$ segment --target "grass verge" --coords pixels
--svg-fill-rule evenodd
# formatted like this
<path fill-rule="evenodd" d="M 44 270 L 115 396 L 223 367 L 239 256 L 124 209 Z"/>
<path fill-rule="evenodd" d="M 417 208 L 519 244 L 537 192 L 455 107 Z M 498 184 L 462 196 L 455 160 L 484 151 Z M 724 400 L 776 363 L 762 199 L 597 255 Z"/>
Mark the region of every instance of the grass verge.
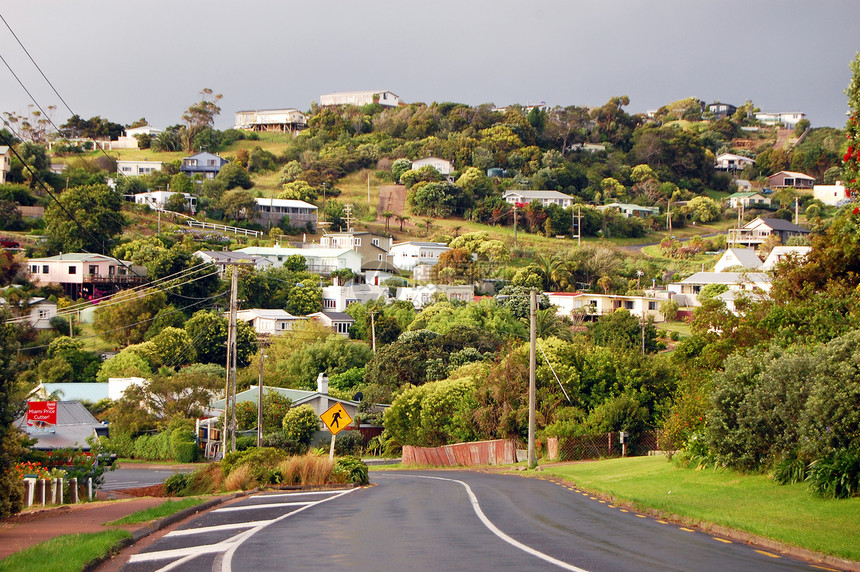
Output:
<path fill-rule="evenodd" d="M 609 495 L 618 502 L 626 502 L 641 510 L 655 509 L 663 513 L 676 515 L 689 522 L 707 522 L 747 532 L 806 549 L 860 562 L 860 498 L 843 500 L 823 499 L 812 495 L 804 484 L 779 486 L 763 475 L 749 475 L 727 470 L 697 470 L 678 468 L 661 456 L 620 459 L 544 467 L 544 472 L 563 477 L 588 490 Z"/>
<path fill-rule="evenodd" d="M 64 572 L 82 570 L 84 566 L 111 553 L 119 542 L 132 536 L 126 530 L 111 530 L 105 532 L 82 534 L 73 534 L 60 536 L 13 554 L 0 561 L 0 572 Z"/>
<path fill-rule="evenodd" d="M 169 500 L 155 507 L 138 511 L 115 521 L 106 524 L 111 525 L 120 525 L 133 524 L 147 522 L 165 517 L 190 507 L 203 503 L 205 499 L 193 497 L 189 497 L 177 501 Z"/>

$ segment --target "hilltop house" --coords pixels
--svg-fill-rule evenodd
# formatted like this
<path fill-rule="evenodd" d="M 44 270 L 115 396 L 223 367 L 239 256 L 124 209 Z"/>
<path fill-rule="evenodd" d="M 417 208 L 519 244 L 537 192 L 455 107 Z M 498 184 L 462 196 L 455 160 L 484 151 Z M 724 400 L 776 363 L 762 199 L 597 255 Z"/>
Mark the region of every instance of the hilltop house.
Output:
<path fill-rule="evenodd" d="M 343 105 L 363 106 L 368 104 L 377 103 L 384 107 L 397 107 L 400 100 L 398 96 L 390 91 L 378 90 L 380 91 L 335 92 L 337 93 L 325 94 L 320 96 L 320 106 L 325 107 Z"/>
<path fill-rule="evenodd" d="M 768 184 L 770 188 L 775 189 L 792 187 L 798 189 L 813 189 L 815 180 L 814 178 L 802 173 L 787 171 L 781 171 L 768 177 Z"/>
<path fill-rule="evenodd" d="M 361 256 L 356 252 L 350 249 L 318 248 L 287 248 L 277 245 L 273 247 L 247 247 L 233 251 L 248 256 L 254 256 L 267 259 L 277 267 L 283 266 L 286 261 L 290 256 L 297 255 L 304 257 L 307 270 L 315 273 L 328 275 L 337 270 L 349 269 L 356 274 L 361 273 Z"/>
<path fill-rule="evenodd" d="M 839 180 L 833 185 L 813 185 L 813 194 L 814 198 L 829 206 L 837 206 L 841 201 L 851 200 L 851 193 Z"/>
<path fill-rule="evenodd" d="M 164 210 L 169 199 L 179 193 L 168 191 L 149 191 L 142 193 L 134 194 L 134 202 L 137 204 L 146 205 L 155 210 Z M 184 198 L 185 206 L 192 214 L 197 211 L 197 198 L 188 193 L 181 193 Z"/>
<path fill-rule="evenodd" d="M 355 323 L 355 319 L 344 312 L 329 311 L 325 311 L 312 313 L 307 315 L 306 318 L 321 324 L 344 337 L 348 337 L 349 333 L 349 328 Z"/>
<path fill-rule="evenodd" d="M 450 176 L 454 171 L 453 163 L 447 160 L 436 157 L 429 157 L 421 159 L 412 162 L 411 169 L 413 170 L 417 170 L 425 166 L 431 166 L 444 176 Z"/>
<path fill-rule="evenodd" d="M 364 263 L 375 261 L 382 262 L 387 262 L 392 244 L 392 237 L 367 231 L 351 232 L 344 232 L 326 233 L 320 239 L 319 246 L 325 248 L 335 248 L 342 249 L 351 248 L 360 254 Z"/>
<path fill-rule="evenodd" d="M 746 166 L 755 164 L 754 160 L 748 157 L 730 153 L 722 153 L 716 157 L 715 169 L 730 172 L 735 172 L 743 170 Z"/>
<path fill-rule="evenodd" d="M 776 246 L 771 251 L 765 260 L 761 268 L 767 271 L 772 270 L 777 264 L 790 257 L 794 257 L 797 261 L 801 263 L 805 262 L 812 249 L 812 246 Z"/>
<path fill-rule="evenodd" d="M 219 278 L 224 278 L 227 267 L 231 267 L 238 264 L 243 265 L 253 265 L 256 271 L 265 270 L 273 266 L 272 261 L 263 257 L 251 256 L 241 253 L 229 251 L 222 251 L 200 250 L 193 254 L 205 263 L 213 263 L 218 269 Z"/>
<path fill-rule="evenodd" d="M 50 319 L 57 315 L 57 303 L 49 300 L 43 297 L 34 297 L 16 304 L 13 303 L 9 310 L 13 317 L 6 321 L 10 323 L 25 323 L 38 330 L 51 329 Z M 6 298 L 0 298 L 0 309 L 8 306 Z"/>
<path fill-rule="evenodd" d="M 766 197 L 759 193 L 749 191 L 751 192 L 737 192 L 729 196 L 727 199 L 729 207 L 736 209 L 740 206 L 747 208 L 766 208 L 771 206 L 772 202 L 770 198 Z"/>
<path fill-rule="evenodd" d="M 703 288 L 711 284 L 721 284 L 727 286 L 729 290 L 768 293 L 771 287 L 770 277 L 766 273 L 760 272 L 698 272 L 679 282 L 670 284 L 666 287 L 680 306 L 701 306 L 697 296 Z"/>
<path fill-rule="evenodd" d="M 794 129 L 799 122 L 806 117 L 805 113 L 799 112 L 755 112 L 755 119 L 761 123 L 772 126 L 782 126 L 787 129 Z"/>
<path fill-rule="evenodd" d="M 127 176 L 139 176 L 148 175 L 154 172 L 162 170 L 163 163 L 160 161 L 136 160 L 117 160 L 117 174 Z"/>
<path fill-rule="evenodd" d="M 216 154 L 205 152 L 201 152 L 191 156 L 183 158 L 179 171 L 191 177 L 198 174 L 207 179 L 214 179 L 221 169 L 228 161 Z"/>
<path fill-rule="evenodd" d="M 396 299 L 411 302 L 416 309 L 420 309 L 432 302 L 435 294 L 442 294 L 450 300 L 455 300 L 465 302 L 469 302 L 474 301 L 474 285 L 455 285 L 433 284 L 426 284 L 426 285 L 411 287 L 398 287 L 396 290 Z"/>
<path fill-rule="evenodd" d="M 613 202 L 609 204 L 597 206 L 596 209 L 601 211 L 609 209 L 615 209 L 619 211 L 624 218 L 645 218 L 649 216 L 656 216 L 660 214 L 660 207 L 649 207 L 633 204 Z"/>
<path fill-rule="evenodd" d="M 0 184 L 5 184 L 7 179 L 7 175 L 11 170 L 11 151 L 10 146 L 0 145 Z"/>
<path fill-rule="evenodd" d="M 286 109 L 254 110 L 236 111 L 235 116 L 235 123 L 234 128 L 238 130 L 295 133 L 307 128 L 307 116 L 296 109 L 288 108 Z"/>
<path fill-rule="evenodd" d="M 281 309 L 247 309 L 237 311 L 237 320 L 246 322 L 251 325 L 258 335 L 280 335 L 287 331 L 292 330 L 295 323 L 305 321 L 307 318 L 303 316 L 295 316 Z"/>
<path fill-rule="evenodd" d="M 322 307 L 324 311 L 345 312 L 348 306 L 353 303 L 361 303 L 365 304 L 371 301 L 381 299 L 386 302 L 389 297 L 389 291 L 388 287 L 369 284 L 351 284 L 346 286 L 335 285 L 322 287 Z"/>

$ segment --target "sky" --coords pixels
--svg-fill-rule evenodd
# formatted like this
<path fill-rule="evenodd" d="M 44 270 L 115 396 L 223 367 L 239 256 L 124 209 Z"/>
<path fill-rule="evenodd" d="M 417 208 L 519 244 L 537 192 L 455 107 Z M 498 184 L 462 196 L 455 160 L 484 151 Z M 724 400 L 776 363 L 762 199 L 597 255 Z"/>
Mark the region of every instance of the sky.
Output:
<path fill-rule="evenodd" d="M 860 49 L 860 3 L 853 0 L 725 0 L 716 3 L 685 0 L 546 0 L 535 4 L 509 0 L 438 0 L 434 2 L 243 0 L 149 0 L 142 2 L 107 0 L 40 0 L 36 3 L 9 0 L 0 6 L 0 98 L 0 112 L 28 113 L 28 105 L 56 106 L 51 118 L 60 126 L 70 115 L 69 109 L 85 119 L 97 115 L 125 126 L 143 117 L 156 128 L 180 123 L 183 110 L 200 99 L 204 87 L 222 95 L 216 128 L 231 128 L 236 110 L 294 108 L 304 111 L 323 94 L 341 91 L 390 90 L 406 102 L 459 102 L 475 106 L 484 103 L 600 106 L 614 96 L 629 95 L 628 113 L 641 113 L 687 97 L 740 105 L 749 100 L 766 112 L 805 112 L 813 127 L 845 127 L 847 105 L 844 90 L 850 81 L 850 63 Z M 59 98 L 23 51 L 15 35 L 59 94 Z"/>

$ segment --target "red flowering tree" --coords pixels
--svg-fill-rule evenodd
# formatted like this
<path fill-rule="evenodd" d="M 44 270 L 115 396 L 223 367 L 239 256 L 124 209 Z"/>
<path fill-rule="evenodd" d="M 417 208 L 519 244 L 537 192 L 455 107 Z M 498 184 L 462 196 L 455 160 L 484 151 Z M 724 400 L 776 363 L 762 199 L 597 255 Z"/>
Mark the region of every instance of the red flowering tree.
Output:
<path fill-rule="evenodd" d="M 848 193 L 853 197 L 857 198 L 860 194 L 860 183 L 858 179 L 860 175 L 860 52 L 851 64 L 853 74 L 848 87 L 845 92 L 848 97 L 848 103 L 850 110 L 850 115 L 847 121 L 846 129 L 848 141 L 848 146 L 843 159 L 843 182 Z"/>

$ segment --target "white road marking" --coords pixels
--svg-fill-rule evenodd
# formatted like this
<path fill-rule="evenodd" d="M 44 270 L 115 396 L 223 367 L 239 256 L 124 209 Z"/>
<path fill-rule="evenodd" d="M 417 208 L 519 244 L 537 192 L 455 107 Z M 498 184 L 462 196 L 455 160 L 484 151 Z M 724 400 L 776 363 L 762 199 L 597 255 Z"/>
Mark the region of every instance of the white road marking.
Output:
<path fill-rule="evenodd" d="M 222 508 L 211 511 L 215 513 L 226 512 L 231 512 L 264 508 L 273 508 L 295 506 L 304 506 L 316 504 L 322 501 L 317 501 L 313 502 L 297 502 L 277 503 L 253 504 Z"/>
<path fill-rule="evenodd" d="M 215 544 L 197 546 L 175 549 L 164 550 L 137 554 L 130 557 L 129 563 L 147 562 L 187 556 L 191 555 L 195 556 L 222 551 L 228 548 L 231 543 L 229 539 Z"/>
<path fill-rule="evenodd" d="M 228 550 L 224 553 L 221 564 L 221 572 L 232 572 L 232 558 L 239 546 L 246 540 L 267 526 L 298 514 L 309 508 L 341 497 L 355 491 L 359 488 L 352 488 L 335 495 L 305 506 L 274 519 L 268 524 L 256 527 L 240 535 Z"/>
<path fill-rule="evenodd" d="M 339 494 L 343 491 L 339 490 L 333 491 L 312 491 L 306 492 L 284 493 L 273 493 L 275 494 L 263 493 L 259 494 L 256 498 L 267 498 L 290 497 L 296 496 L 315 495 L 330 495 Z"/>
<path fill-rule="evenodd" d="M 439 480 L 457 483 L 464 487 L 470 499 L 472 507 L 474 511 L 485 526 L 498 537 L 509 544 L 527 553 L 564 569 L 576 572 L 588 572 L 588 571 L 552 557 L 514 539 L 503 532 L 492 523 L 486 516 L 481 509 L 477 498 L 468 484 L 459 480 L 437 477 L 415 475 L 411 475 L 411 477 Z"/>
<path fill-rule="evenodd" d="M 260 525 L 272 523 L 272 520 L 263 520 L 259 521 L 252 521 L 210 526 L 198 528 L 171 531 L 163 536 L 165 537 L 177 537 L 229 530 L 233 530 L 241 528 L 252 528 Z"/>

